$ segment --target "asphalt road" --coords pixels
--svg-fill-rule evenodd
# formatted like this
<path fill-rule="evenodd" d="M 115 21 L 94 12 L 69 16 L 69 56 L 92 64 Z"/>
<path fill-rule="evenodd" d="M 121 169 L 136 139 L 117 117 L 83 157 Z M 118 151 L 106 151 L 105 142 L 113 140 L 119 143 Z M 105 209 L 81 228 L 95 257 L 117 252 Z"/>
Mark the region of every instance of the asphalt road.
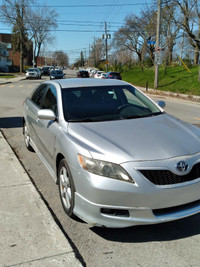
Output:
<path fill-rule="evenodd" d="M 80 254 L 81 261 L 87 266 L 150 266 L 148 267 L 164 266 L 177 267 L 200 266 L 200 214 L 178 221 L 164 224 L 148 226 L 140 226 L 122 229 L 116 229 L 96 228 L 86 224 L 80 220 L 72 220 L 66 216 L 61 206 L 57 187 L 36 154 L 27 151 L 24 144 L 22 132 L 22 105 L 25 98 L 40 81 L 27 81 L 26 80 L 13 84 L 0 86 L 0 126 L 5 136 L 21 162 L 52 213 L 55 219 L 70 241 Z M 200 104 L 174 99 L 166 99 L 168 112 L 194 124 L 200 124 Z"/>

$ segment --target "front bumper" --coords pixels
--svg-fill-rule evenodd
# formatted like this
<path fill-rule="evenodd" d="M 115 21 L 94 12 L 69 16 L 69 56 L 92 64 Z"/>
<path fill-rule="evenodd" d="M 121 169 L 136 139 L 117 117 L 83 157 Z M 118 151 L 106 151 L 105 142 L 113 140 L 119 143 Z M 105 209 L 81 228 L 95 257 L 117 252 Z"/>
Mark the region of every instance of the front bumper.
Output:
<path fill-rule="evenodd" d="M 174 211 L 170 212 L 170 209 L 166 209 L 166 214 L 163 208 L 163 214 L 156 215 L 157 210 L 153 210 L 150 208 L 144 207 L 136 208 L 138 207 L 112 206 L 105 206 L 90 202 L 76 193 L 75 197 L 75 201 L 76 205 L 74 211 L 77 216 L 85 221 L 89 224 L 93 226 L 101 226 L 113 228 L 121 228 L 139 225 L 145 225 L 162 223 L 180 219 L 196 214 L 200 212 L 200 200 L 189 204 L 188 205 L 178 206 L 172 209 Z M 159 214 L 160 209 L 158 213 Z"/>
<path fill-rule="evenodd" d="M 161 169 L 165 166 L 172 170 L 179 160 L 186 160 L 190 166 L 200 161 L 200 153 L 195 155 L 159 161 L 122 163 L 122 165 L 129 174 L 134 179 L 135 183 L 125 182 L 92 174 L 82 169 L 79 170 L 71 168 L 72 174 L 75 179 L 75 186 L 76 188 L 74 213 L 85 221 L 92 225 L 118 228 L 139 225 L 162 223 L 187 217 L 200 212 L 200 177 L 194 180 L 188 182 L 162 186 L 153 184 L 142 175 L 138 170 L 146 168 L 151 169 Z"/>
<path fill-rule="evenodd" d="M 25 76 L 27 77 L 25 78 L 38 78 L 38 75 L 36 74 L 29 74 Z"/>

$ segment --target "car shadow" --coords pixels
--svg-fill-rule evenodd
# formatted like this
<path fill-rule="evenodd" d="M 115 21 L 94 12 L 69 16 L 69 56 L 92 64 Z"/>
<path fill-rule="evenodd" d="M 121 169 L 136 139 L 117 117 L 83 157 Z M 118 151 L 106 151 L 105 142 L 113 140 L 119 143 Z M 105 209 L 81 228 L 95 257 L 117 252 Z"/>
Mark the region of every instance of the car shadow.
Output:
<path fill-rule="evenodd" d="M 200 234 L 200 230 L 199 226 L 200 220 L 200 215 L 198 214 L 193 216 L 183 219 L 171 222 L 160 224 L 153 225 L 137 226 L 126 228 L 115 229 L 111 228 L 102 228 L 94 227 L 90 228 L 94 233 L 109 241 L 127 243 L 138 243 L 158 241 L 168 241 L 181 239 L 193 236 Z"/>
<path fill-rule="evenodd" d="M 0 128 L 21 128 L 23 126 L 23 122 L 22 117 L 5 117 L 1 118 L 0 116 Z"/>

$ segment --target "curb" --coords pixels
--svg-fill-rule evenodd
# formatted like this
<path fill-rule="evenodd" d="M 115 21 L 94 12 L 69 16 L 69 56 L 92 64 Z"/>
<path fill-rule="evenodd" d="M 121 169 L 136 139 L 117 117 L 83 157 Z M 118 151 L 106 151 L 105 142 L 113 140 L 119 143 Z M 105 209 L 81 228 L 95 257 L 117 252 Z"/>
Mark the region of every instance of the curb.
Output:
<path fill-rule="evenodd" d="M 138 87 L 140 86 L 132 85 L 134 86 L 140 90 L 146 93 L 147 94 L 157 95 L 161 96 L 165 96 L 169 97 L 178 98 L 183 100 L 187 100 L 200 103 L 200 96 L 195 95 L 191 95 L 176 93 L 171 92 L 167 91 L 163 91 L 154 89 L 150 89 L 150 88 L 147 89 L 143 87 Z"/>

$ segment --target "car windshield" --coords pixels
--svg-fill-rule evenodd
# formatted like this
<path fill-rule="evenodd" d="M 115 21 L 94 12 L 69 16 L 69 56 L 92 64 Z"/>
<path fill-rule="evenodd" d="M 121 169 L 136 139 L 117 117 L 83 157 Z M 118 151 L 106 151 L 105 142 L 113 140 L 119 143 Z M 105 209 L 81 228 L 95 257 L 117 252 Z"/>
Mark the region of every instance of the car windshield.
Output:
<path fill-rule="evenodd" d="M 55 71 L 51 71 L 51 74 L 62 74 L 62 71 L 58 70 L 53 70 Z"/>
<path fill-rule="evenodd" d="M 123 86 L 107 86 L 75 88 L 67 88 L 62 90 L 63 111 L 65 120 L 73 122 L 86 122 L 99 121 L 112 120 L 133 119 L 152 116 L 158 115 L 162 113 L 156 105 L 140 92 L 132 86 L 127 85 Z"/>
<path fill-rule="evenodd" d="M 28 69 L 29 72 L 37 72 L 37 70 L 32 68 L 33 69 Z"/>
<path fill-rule="evenodd" d="M 116 72 L 111 72 L 110 74 L 114 76 L 119 76 L 120 74 Z"/>

